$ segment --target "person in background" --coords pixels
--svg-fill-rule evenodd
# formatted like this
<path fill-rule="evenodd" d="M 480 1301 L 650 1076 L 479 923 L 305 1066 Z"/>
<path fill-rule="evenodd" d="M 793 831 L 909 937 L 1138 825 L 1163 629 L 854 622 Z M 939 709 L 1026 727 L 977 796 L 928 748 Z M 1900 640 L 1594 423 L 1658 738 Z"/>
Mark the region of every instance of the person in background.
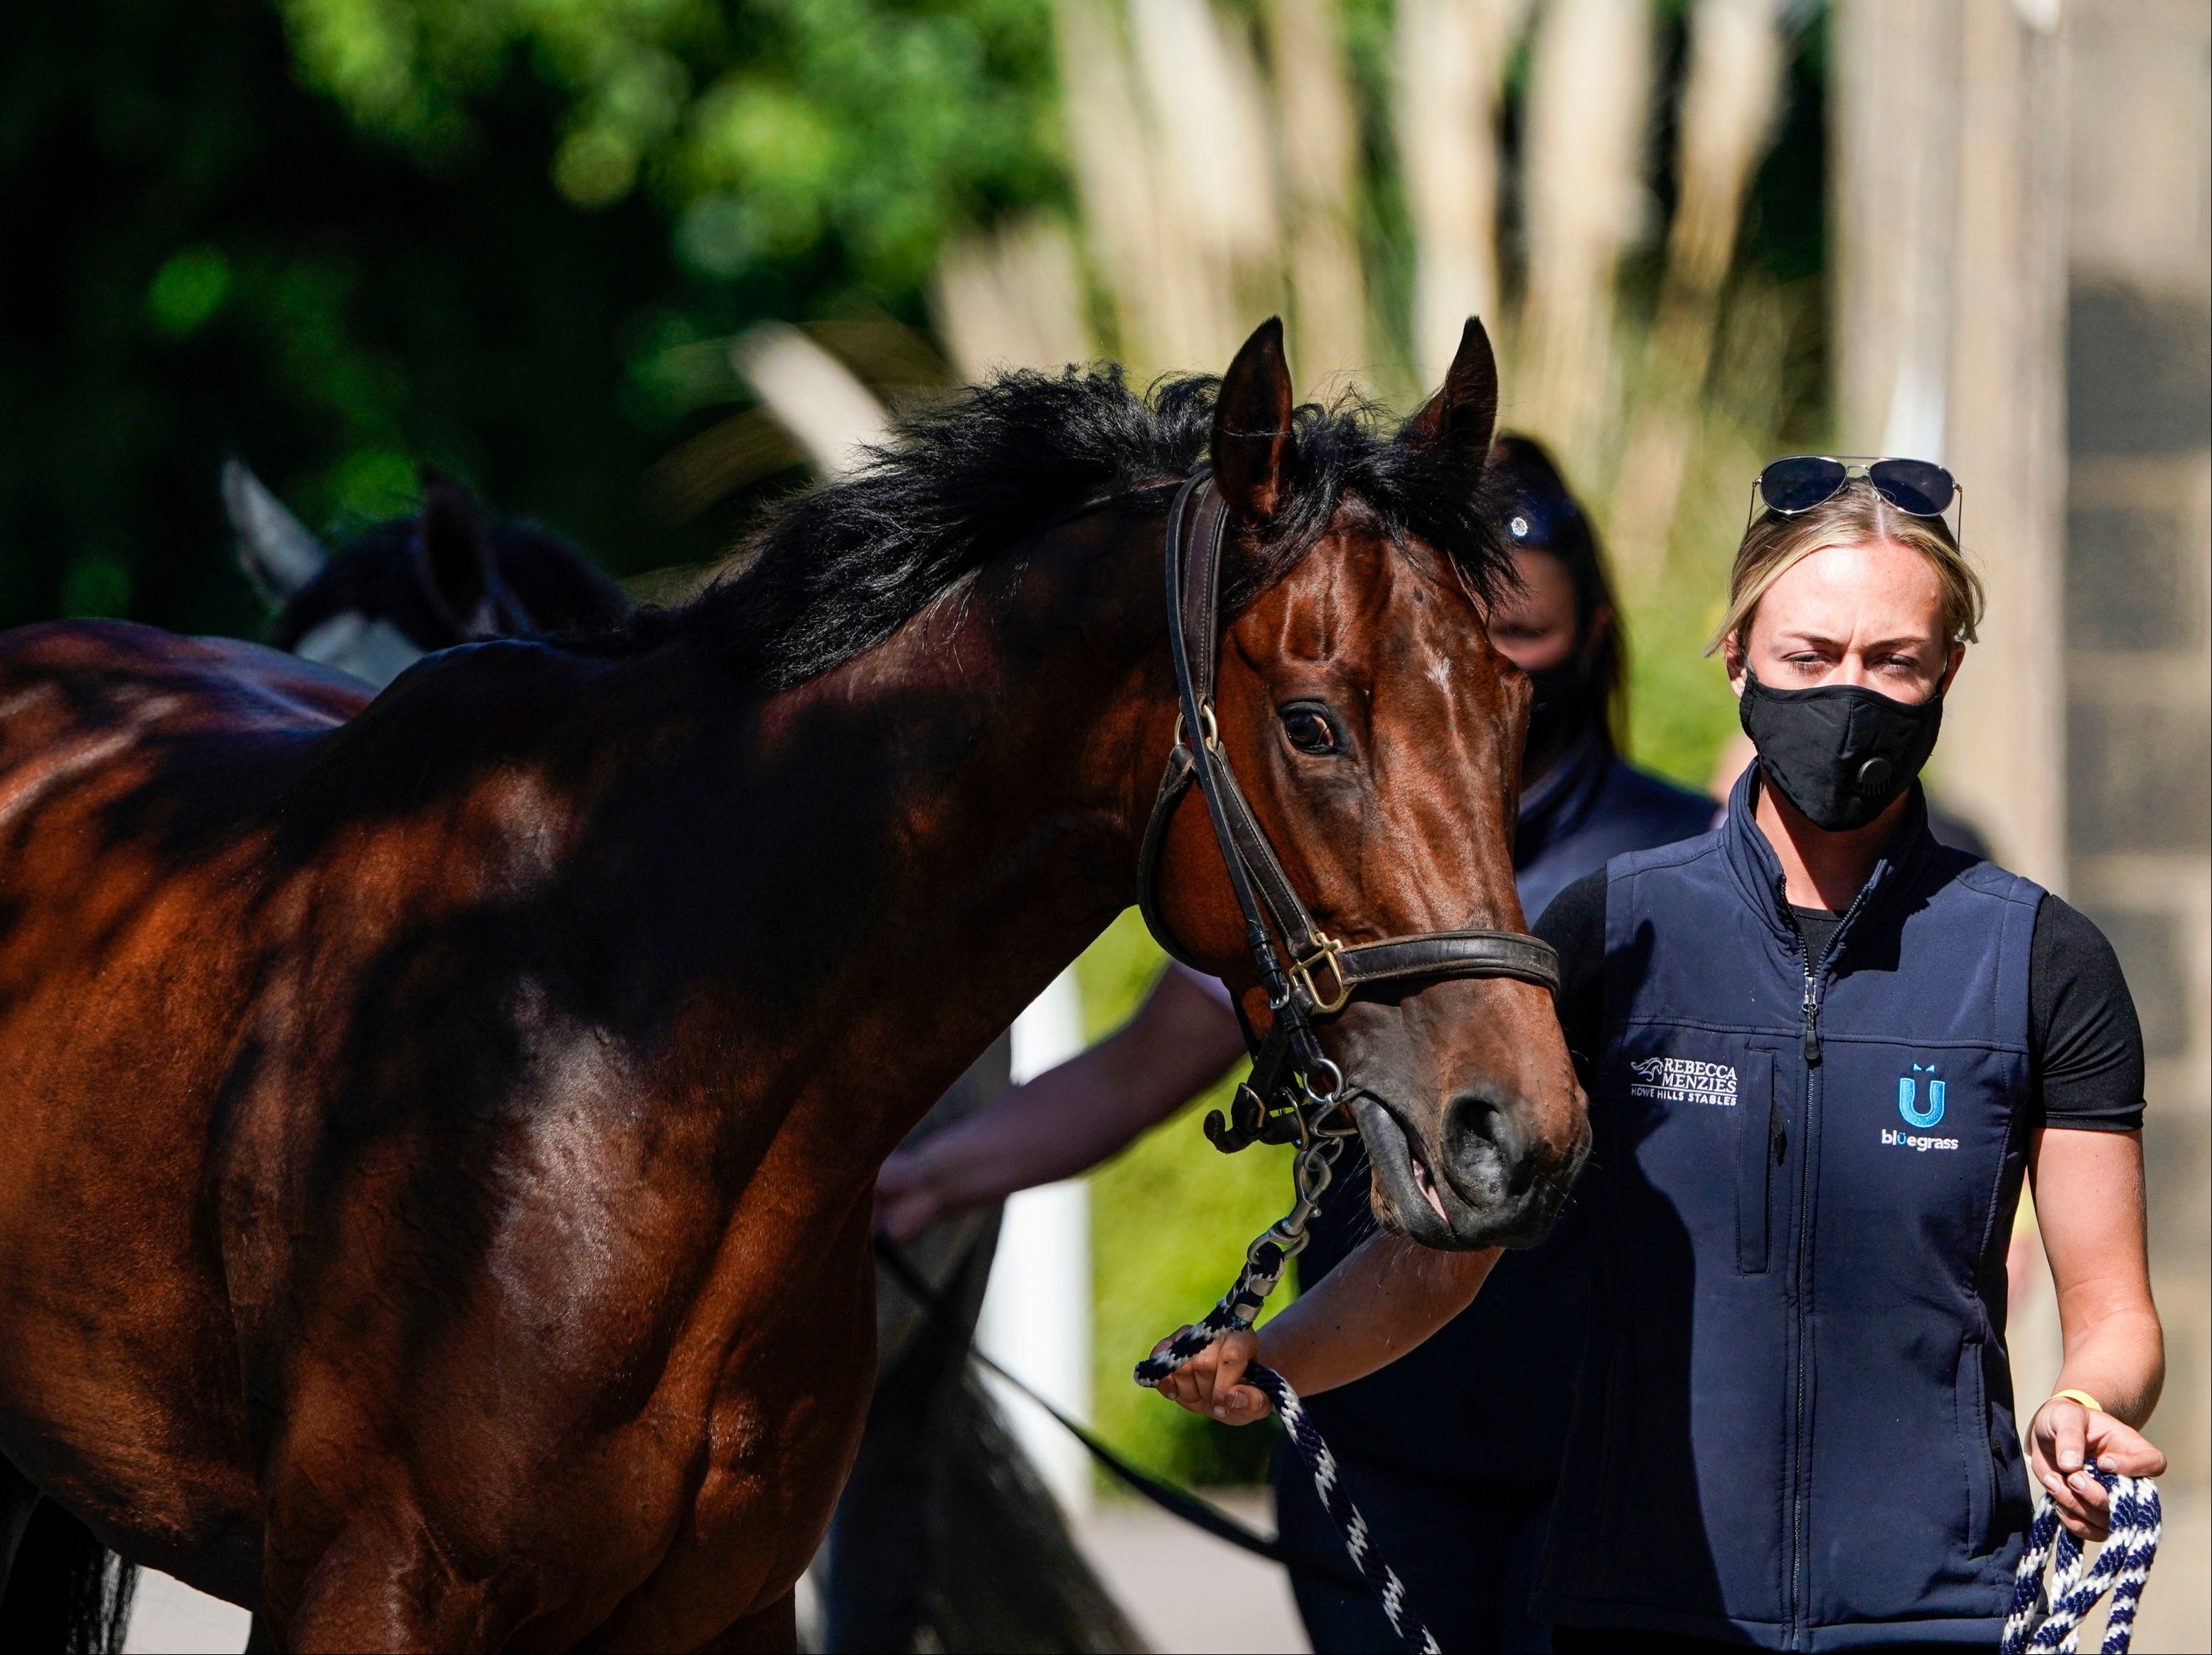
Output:
<path fill-rule="evenodd" d="M 1561 1651 L 1693 1655 L 1733 1648 L 1899 1650 L 1997 1644 L 2037 1486 L 2077 1536 L 2102 1537 L 2110 1500 L 2088 1470 L 2157 1476 L 2166 1460 L 2142 1433 L 2164 1379 L 2162 1331 L 2149 1287 L 2142 1135 L 2145 1058 L 2136 1012 L 2110 944 L 2086 917 L 2029 881 L 1935 841 L 1918 779 L 1980 618 L 1984 594 L 1942 514 L 1957 494 L 1949 472 L 1928 462 L 1797 457 L 1768 466 L 1716 637 L 1756 752 L 1719 829 L 1683 843 L 1620 857 L 1564 890 L 1536 924 L 1561 958 L 1560 1021 L 1590 1098 L 1593 1150 L 1575 1194 L 1593 1237 L 1589 1342 L 1535 1606 Z M 1241 1378 L 1255 1359 L 1273 1366 L 1313 1405 L 1392 1360 L 1434 1321 L 1438 1291 L 1358 1295 L 1322 1284 L 1260 1329 L 1226 1336 L 1161 1387 L 1188 1409 L 1236 1424 L 1266 1416 L 1267 1398 Z M 2030 1184 L 2059 1304 L 2063 1357 L 2055 1392 L 2017 1411 L 2005 1341 L 2004 1244 L 2023 1185 Z M 1437 1276 L 1471 1298 L 1495 1254 L 1437 1254 Z"/>
<path fill-rule="evenodd" d="M 1526 1612 L 1561 1456 L 1583 1335 L 1589 1243 L 1583 1218 L 1571 1200 L 1550 1241 L 1501 1259 L 1476 1302 L 1404 1361 L 1312 1401 L 1312 1409 L 1370 1527 L 1447 1649 L 1547 1650 L 1548 1632 Z M 1522 589 L 1489 615 L 1490 640 L 1534 681 L 1514 857 L 1522 908 L 1534 916 L 1565 886 L 1617 855 L 1705 831 L 1712 803 L 1632 766 L 1621 755 L 1627 654 L 1601 548 L 1591 526 L 1540 446 L 1526 438 L 1506 436 L 1492 462 Z M 891 1157 L 878 1178 L 878 1223 L 896 1238 L 917 1233 L 942 1214 L 998 1202 L 1013 1190 L 1079 1172 L 1119 1150 L 1217 1080 L 1245 1048 L 1224 987 L 1174 964 L 1126 1026 L 1079 1057 L 1012 1091 L 958 1126 Z M 1371 1594 L 1340 1589 L 1344 1549 L 1299 1466 L 1285 1456 L 1275 1493 L 1284 1543 L 1309 1566 L 1291 1571 L 1301 1615 L 1317 1652 L 1393 1648 L 1395 1638 Z M 1319 1283 L 1372 1228 L 1364 1159 L 1347 1162 L 1325 1197 L 1298 1269 L 1302 1292 Z"/>

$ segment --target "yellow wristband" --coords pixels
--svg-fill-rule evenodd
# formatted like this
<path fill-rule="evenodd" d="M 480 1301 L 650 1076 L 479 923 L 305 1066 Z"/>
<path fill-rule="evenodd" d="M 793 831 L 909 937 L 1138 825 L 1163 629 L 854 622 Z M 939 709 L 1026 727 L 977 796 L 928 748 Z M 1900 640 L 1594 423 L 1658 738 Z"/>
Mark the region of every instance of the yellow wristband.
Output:
<path fill-rule="evenodd" d="M 2055 1392 L 2053 1399 L 2063 1398 L 2074 1401 L 2089 1411 L 2106 1412 L 2097 1399 L 2085 1391 L 2075 1389 L 2063 1389 Z"/>

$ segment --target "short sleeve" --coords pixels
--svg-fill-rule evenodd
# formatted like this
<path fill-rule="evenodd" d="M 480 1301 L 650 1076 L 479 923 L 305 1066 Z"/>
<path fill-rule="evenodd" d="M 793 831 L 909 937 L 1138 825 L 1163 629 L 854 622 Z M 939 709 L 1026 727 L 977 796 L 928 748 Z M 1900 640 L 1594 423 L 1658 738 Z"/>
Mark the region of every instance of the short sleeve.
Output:
<path fill-rule="evenodd" d="M 2145 1059 L 2139 1017 L 2112 946 L 2094 922 L 2058 897 L 2046 894 L 2038 911 L 2031 946 L 2029 982 L 2031 1061 L 2042 1125 L 2061 1129 L 2122 1131 L 2141 1129 L 2144 1110 Z"/>

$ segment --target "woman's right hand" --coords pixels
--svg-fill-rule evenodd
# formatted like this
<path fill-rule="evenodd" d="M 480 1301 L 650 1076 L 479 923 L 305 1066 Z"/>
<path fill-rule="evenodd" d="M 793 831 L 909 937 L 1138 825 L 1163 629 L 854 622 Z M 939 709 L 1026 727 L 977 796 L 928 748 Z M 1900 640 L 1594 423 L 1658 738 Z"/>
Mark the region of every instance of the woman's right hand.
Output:
<path fill-rule="evenodd" d="M 1251 1384 L 1240 1383 L 1248 1367 L 1260 1357 L 1260 1339 L 1250 1329 L 1228 1333 L 1160 1382 L 1158 1392 L 1188 1410 L 1228 1424 L 1242 1426 L 1266 1418 L 1273 1409 L 1267 1395 Z M 1156 1346 L 1152 1354 L 1158 1356 L 1189 1329 L 1183 1329 Z"/>
<path fill-rule="evenodd" d="M 953 1206 L 932 1165 L 927 1144 L 895 1152 L 880 1168 L 876 1187 L 875 1229 L 901 1246 L 906 1245 L 928 1226 L 947 1214 Z"/>
<path fill-rule="evenodd" d="M 2051 1495 L 2063 1524 L 2081 1539 L 2100 1542 L 2107 1537 L 2110 1524 L 2110 1496 L 2083 1467 L 2092 1460 L 2106 1471 L 2121 1476 L 2156 1477 L 2166 1470 L 2166 1457 L 2139 1432 L 2106 1412 L 2089 1410 L 2070 1397 L 2057 1396 L 2042 1404 L 2031 1421 L 2027 1438 L 2028 1457 L 2034 1476 Z"/>

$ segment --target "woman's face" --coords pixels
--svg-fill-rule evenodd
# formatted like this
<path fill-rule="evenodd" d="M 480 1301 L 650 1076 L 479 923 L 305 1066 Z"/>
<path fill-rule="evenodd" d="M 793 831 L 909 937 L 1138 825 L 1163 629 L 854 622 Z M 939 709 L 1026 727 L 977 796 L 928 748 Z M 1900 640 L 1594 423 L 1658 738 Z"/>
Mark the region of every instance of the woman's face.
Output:
<path fill-rule="evenodd" d="M 1572 654 L 1578 645 L 1576 596 L 1571 580 L 1562 561 L 1546 551 L 1517 547 L 1512 550 L 1522 590 L 1506 592 L 1491 611 L 1487 630 L 1492 645 L 1525 672 L 1534 673 L 1560 665 Z"/>
<path fill-rule="evenodd" d="M 1860 545 L 1826 546 L 1802 558 L 1779 578 L 1761 599 L 1743 638 L 1729 640 L 1725 654 L 1732 688 L 1741 696 L 1747 667 L 1769 689 L 1788 691 L 1838 685 L 1856 685 L 1905 703 L 1922 703 L 1948 684 L 1964 654 L 1964 647 L 1942 636 L 1941 588 L 1935 570 L 1922 552 L 1895 541 L 1885 540 Z"/>

